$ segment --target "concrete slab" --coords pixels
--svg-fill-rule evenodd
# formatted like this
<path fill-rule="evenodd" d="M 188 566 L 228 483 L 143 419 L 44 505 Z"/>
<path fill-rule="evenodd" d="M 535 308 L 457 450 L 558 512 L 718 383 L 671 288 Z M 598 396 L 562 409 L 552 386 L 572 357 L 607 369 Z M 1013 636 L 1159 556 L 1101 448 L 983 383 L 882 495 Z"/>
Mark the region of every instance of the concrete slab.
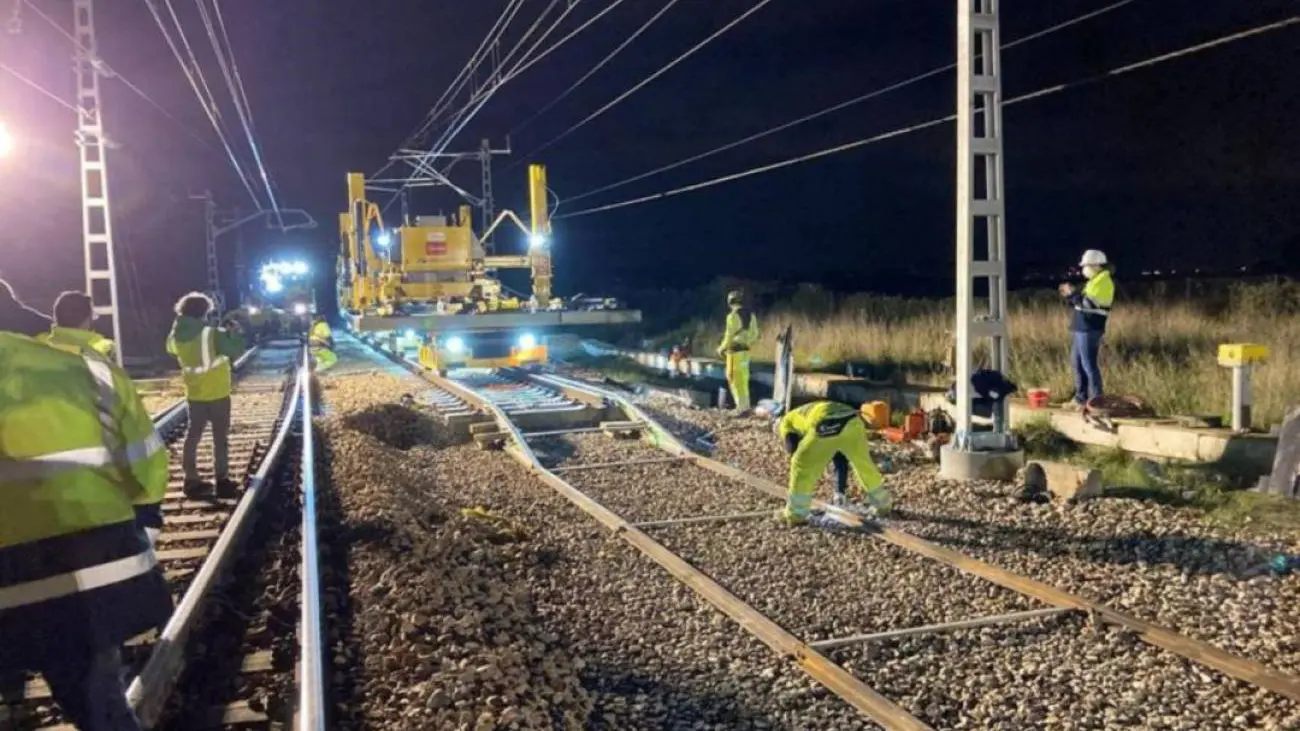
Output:
<path fill-rule="evenodd" d="M 1011 481 L 1025 464 L 1024 451 L 1002 452 L 988 452 L 960 451 L 953 449 L 951 445 L 944 445 L 940 450 L 940 463 L 939 476 L 944 479 L 964 481 L 981 480 Z"/>

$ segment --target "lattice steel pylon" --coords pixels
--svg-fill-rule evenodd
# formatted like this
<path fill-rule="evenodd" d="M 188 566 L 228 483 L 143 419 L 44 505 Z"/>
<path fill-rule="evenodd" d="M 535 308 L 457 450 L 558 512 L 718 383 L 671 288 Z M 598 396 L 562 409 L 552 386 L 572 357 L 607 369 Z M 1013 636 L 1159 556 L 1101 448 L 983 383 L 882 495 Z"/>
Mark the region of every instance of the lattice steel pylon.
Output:
<path fill-rule="evenodd" d="M 491 162 L 493 152 L 488 139 L 482 139 L 480 151 L 482 213 L 483 229 L 490 227 L 495 218 L 494 196 L 493 192 Z M 482 243 L 487 254 L 495 253 L 490 233 Z"/>
<path fill-rule="evenodd" d="M 206 269 L 208 293 L 213 300 L 218 314 L 223 314 L 225 302 L 224 294 L 221 288 L 216 242 L 217 233 L 215 220 L 216 216 L 216 204 L 211 192 L 207 191 L 201 196 L 190 196 L 194 200 L 202 200 L 204 204 Z"/>
<path fill-rule="evenodd" d="M 972 376 L 975 351 L 980 340 L 988 340 L 989 368 L 1006 374 L 1009 361 L 1007 302 L 1001 70 L 998 0 L 958 0 L 956 239 L 957 293 L 956 434 L 954 448 L 961 452 L 981 448 L 972 441 Z M 979 280 L 987 281 L 988 311 L 977 313 L 976 285 Z M 995 417 L 995 437 L 991 443 L 1005 442 L 1005 413 Z"/>
<path fill-rule="evenodd" d="M 106 153 L 108 146 L 105 136 L 102 114 L 100 78 L 106 72 L 98 57 L 93 10 L 93 0 L 73 0 L 74 37 L 79 47 L 74 58 L 77 96 L 78 120 L 77 140 L 80 150 L 84 254 L 86 289 L 93 301 L 95 315 L 111 317 L 112 337 L 117 344 L 116 357 L 119 365 L 123 363 L 124 344 L 121 336 L 115 258 L 113 242 Z"/>

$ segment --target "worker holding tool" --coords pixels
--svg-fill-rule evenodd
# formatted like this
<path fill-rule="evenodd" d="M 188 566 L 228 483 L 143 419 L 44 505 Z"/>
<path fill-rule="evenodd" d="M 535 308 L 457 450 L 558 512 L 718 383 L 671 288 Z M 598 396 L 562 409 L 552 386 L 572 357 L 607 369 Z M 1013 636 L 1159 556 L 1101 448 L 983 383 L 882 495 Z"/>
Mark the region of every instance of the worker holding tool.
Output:
<path fill-rule="evenodd" d="M 718 355 L 725 358 L 725 376 L 732 394 L 737 417 L 750 414 L 749 380 L 750 376 L 750 350 L 758 341 L 760 333 L 756 315 L 745 307 L 743 294 L 739 291 L 733 291 L 728 294 L 727 301 L 729 312 L 726 319 L 723 338 L 717 350 Z"/>
<path fill-rule="evenodd" d="M 77 351 L 84 350 L 108 360 L 115 360 L 115 343 L 91 329 L 94 318 L 92 302 L 90 296 L 82 292 L 66 291 L 59 295 L 54 304 L 54 324 L 50 332 L 36 338 L 48 344 L 67 347 Z"/>
<path fill-rule="evenodd" d="M 152 546 L 136 518 L 134 507 L 142 502 L 157 503 L 163 499 L 168 477 L 168 454 L 127 375 L 97 355 L 51 347 L 21 335 L 3 331 L 0 340 L 0 468 L 0 664 L 0 728 L 27 728 L 14 701 L 22 698 L 27 672 L 40 672 L 65 716 L 81 731 L 137 731 L 140 727 L 126 700 L 120 647 L 126 640 L 163 624 L 171 613 L 171 598 Z"/>
<path fill-rule="evenodd" d="M 200 479 L 197 468 L 197 447 L 207 426 L 211 424 L 213 435 L 213 460 L 217 497 L 234 497 L 238 487 L 228 476 L 228 444 L 231 417 L 232 364 L 244 351 L 245 345 L 238 331 L 238 323 L 233 323 L 234 331 L 206 324 L 206 319 L 214 304 L 208 296 L 199 292 L 192 292 L 180 298 L 175 307 L 177 316 L 166 342 L 167 352 L 175 356 L 182 370 L 189 420 L 182 458 L 185 480 L 182 490 L 187 497 L 196 497 L 206 492 L 210 487 Z"/>
<path fill-rule="evenodd" d="M 1076 408 L 1084 406 L 1088 401 L 1104 394 L 1099 362 L 1099 353 L 1114 298 L 1114 283 L 1109 270 L 1109 263 L 1104 253 L 1097 250 L 1087 250 L 1082 257 L 1080 265 L 1087 280 L 1081 292 L 1069 283 L 1060 284 L 1059 292 L 1073 311 L 1071 326 L 1072 339 L 1071 358 L 1075 381 L 1075 390 L 1073 404 Z"/>
<path fill-rule="evenodd" d="M 817 401 L 789 411 L 778 423 L 777 431 L 791 457 L 787 505 L 777 516 L 788 525 L 807 524 L 817 481 L 830 461 L 836 470 L 835 506 L 848 505 L 846 494 L 849 468 L 853 472 L 859 487 L 872 507 L 879 513 L 887 513 L 892 506 L 892 498 L 882 486 L 883 478 L 871 457 L 867 441 L 866 414 L 846 404 L 829 401 Z"/>
<path fill-rule="evenodd" d="M 333 350 L 335 346 L 331 330 L 324 316 L 317 314 L 309 335 L 309 346 L 312 357 L 315 363 L 315 370 L 319 372 L 327 370 L 337 363 L 338 358 Z"/>

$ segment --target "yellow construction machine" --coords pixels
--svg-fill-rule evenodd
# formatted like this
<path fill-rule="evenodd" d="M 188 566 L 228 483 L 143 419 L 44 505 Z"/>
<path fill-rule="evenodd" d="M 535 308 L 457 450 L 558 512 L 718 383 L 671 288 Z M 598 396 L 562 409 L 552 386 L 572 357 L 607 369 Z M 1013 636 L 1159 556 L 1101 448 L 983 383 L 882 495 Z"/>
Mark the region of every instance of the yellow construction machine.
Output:
<path fill-rule="evenodd" d="M 615 299 L 576 298 L 566 302 L 552 293 L 551 240 L 545 166 L 529 165 L 530 220 L 527 225 L 512 211 L 504 211 L 493 222 L 485 222 L 480 236 L 474 232 L 470 206 L 464 204 L 450 221 L 444 216 L 421 216 L 392 229 L 385 228 L 377 205 L 367 198 L 364 175 L 348 174 L 349 209 L 340 215 L 341 250 L 338 262 L 338 299 L 342 318 L 360 337 L 379 340 L 400 355 L 416 349 L 422 366 L 442 372 L 459 367 L 505 367 L 548 362 L 546 334 L 567 327 L 639 323 L 641 312 L 622 308 Z M 524 235 L 526 253 L 518 255 L 488 255 L 482 242 L 506 220 L 516 225 Z M 507 291 L 497 276 L 498 269 L 529 269 L 533 291 L 527 295 Z"/>

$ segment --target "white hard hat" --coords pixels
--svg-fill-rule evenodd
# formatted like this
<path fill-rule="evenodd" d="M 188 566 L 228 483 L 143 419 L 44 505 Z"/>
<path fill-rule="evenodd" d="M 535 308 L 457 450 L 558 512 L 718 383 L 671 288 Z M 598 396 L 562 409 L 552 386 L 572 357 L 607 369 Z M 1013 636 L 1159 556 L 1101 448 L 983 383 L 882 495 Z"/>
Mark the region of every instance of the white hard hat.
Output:
<path fill-rule="evenodd" d="M 1102 252 L 1098 250 L 1088 250 L 1083 255 L 1081 259 L 1080 266 L 1104 266 L 1108 263 L 1106 255 Z"/>

